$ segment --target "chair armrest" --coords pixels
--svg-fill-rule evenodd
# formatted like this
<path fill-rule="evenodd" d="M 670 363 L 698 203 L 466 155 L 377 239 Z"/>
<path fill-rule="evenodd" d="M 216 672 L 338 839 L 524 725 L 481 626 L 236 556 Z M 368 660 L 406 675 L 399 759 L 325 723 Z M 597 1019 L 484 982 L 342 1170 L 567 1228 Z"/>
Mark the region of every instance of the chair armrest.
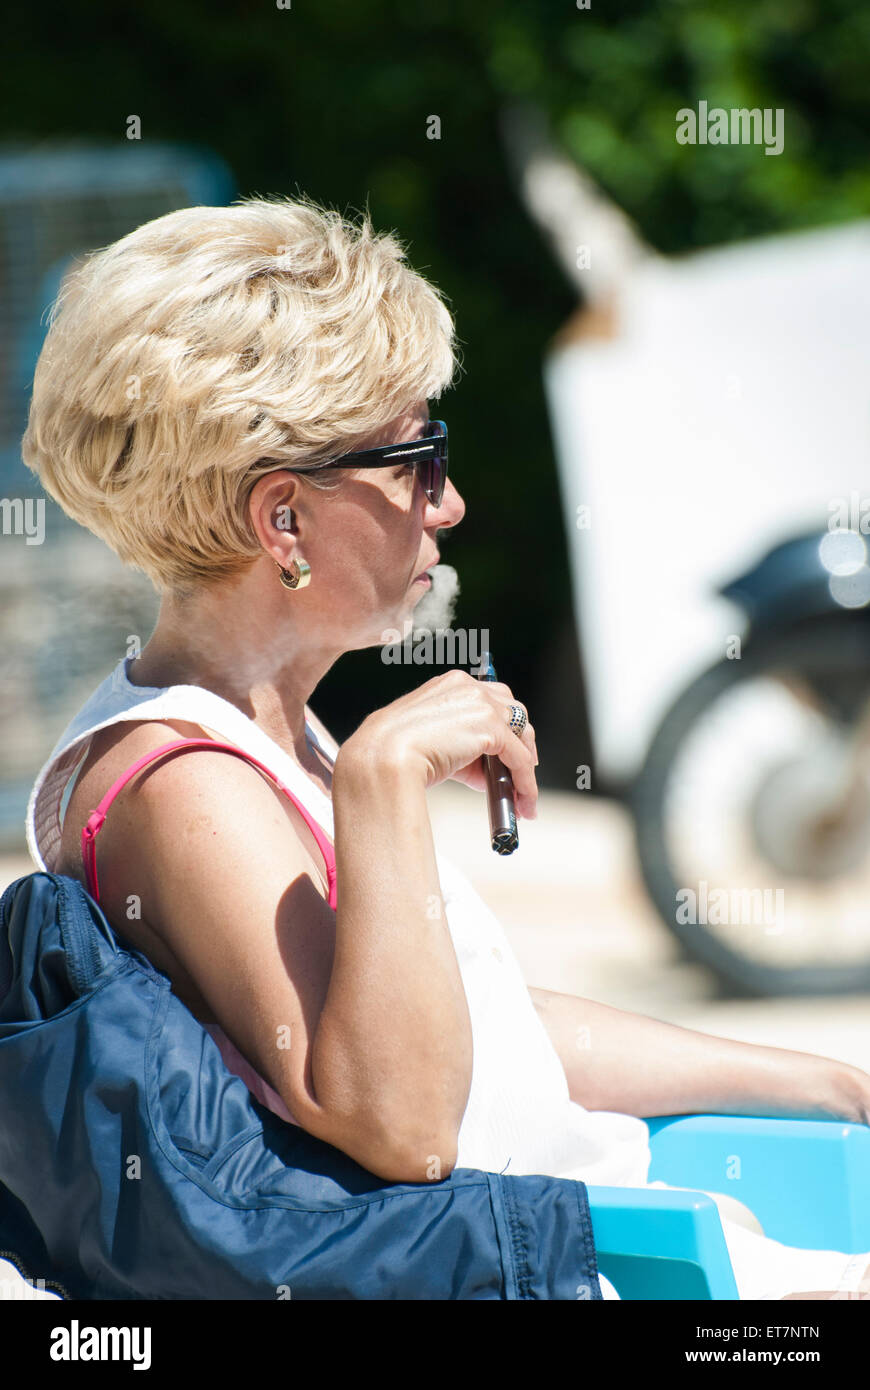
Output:
<path fill-rule="evenodd" d="M 613 1282 L 622 1299 L 673 1300 L 701 1299 L 732 1300 L 739 1298 L 718 1211 L 713 1199 L 701 1193 L 667 1191 L 639 1188 L 587 1186 L 587 1191 L 600 1272 Z"/>
<path fill-rule="evenodd" d="M 757 1215 L 768 1237 L 800 1248 L 841 1250 L 848 1253 L 870 1250 L 870 1127 L 838 1121 L 804 1120 L 707 1114 L 656 1117 L 648 1120 L 652 1158 L 648 1180 L 730 1194 L 746 1204 Z"/>

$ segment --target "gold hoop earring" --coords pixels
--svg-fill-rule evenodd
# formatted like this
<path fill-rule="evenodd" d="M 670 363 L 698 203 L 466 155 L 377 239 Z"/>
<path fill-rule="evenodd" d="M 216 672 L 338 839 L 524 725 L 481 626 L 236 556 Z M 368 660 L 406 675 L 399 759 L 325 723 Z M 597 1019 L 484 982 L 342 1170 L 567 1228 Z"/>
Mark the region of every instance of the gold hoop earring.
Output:
<path fill-rule="evenodd" d="M 291 563 L 291 570 L 286 569 L 276 562 L 279 572 L 280 581 L 285 588 L 295 590 L 306 587 L 310 581 L 311 575 L 311 567 L 303 560 L 294 559 Z"/>

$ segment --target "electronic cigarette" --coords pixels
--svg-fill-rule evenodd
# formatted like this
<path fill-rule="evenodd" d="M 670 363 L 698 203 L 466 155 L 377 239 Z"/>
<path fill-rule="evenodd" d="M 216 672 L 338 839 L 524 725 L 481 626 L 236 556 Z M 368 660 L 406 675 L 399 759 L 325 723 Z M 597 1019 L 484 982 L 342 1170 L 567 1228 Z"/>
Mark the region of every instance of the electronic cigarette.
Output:
<path fill-rule="evenodd" d="M 483 762 L 485 774 L 492 847 L 495 852 L 504 855 L 512 853 L 518 846 L 518 840 L 513 781 L 509 770 L 497 756 L 483 755 Z M 497 678 L 490 651 L 481 655 L 481 665 L 476 677 L 480 680 L 494 682 Z"/>

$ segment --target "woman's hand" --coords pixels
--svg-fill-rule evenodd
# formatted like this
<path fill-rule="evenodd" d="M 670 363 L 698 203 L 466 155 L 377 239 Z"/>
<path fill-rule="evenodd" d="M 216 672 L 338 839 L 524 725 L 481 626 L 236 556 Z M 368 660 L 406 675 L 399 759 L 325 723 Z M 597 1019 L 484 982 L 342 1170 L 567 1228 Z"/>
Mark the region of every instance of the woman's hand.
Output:
<path fill-rule="evenodd" d="M 427 788 L 451 778 L 480 791 L 486 787 L 482 755 L 498 756 L 513 775 L 517 816 L 535 818 L 538 793 L 535 771 L 538 759 L 533 725 L 529 722 L 519 737 L 509 727 L 510 705 L 519 703 L 506 683 L 483 682 L 462 671 L 454 670 L 431 679 L 415 690 L 371 714 L 342 746 L 338 758 L 371 760 L 417 768 Z"/>
<path fill-rule="evenodd" d="M 855 1123 L 870 1125 L 870 1074 L 861 1069 L 843 1064 L 844 1069 L 841 1082 L 843 1089 L 844 1098 L 839 1107 L 836 1117 Z"/>

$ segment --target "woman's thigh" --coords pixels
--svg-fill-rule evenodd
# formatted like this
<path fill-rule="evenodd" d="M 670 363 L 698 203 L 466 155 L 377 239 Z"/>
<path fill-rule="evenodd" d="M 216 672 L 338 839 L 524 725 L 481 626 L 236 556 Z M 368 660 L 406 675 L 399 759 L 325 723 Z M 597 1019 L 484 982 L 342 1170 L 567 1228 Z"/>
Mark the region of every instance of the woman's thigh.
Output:
<path fill-rule="evenodd" d="M 813 1250 L 789 1246 L 747 1230 L 726 1218 L 722 1218 L 723 1231 L 731 1260 L 740 1299 L 782 1300 L 787 1294 L 828 1290 L 843 1293 L 857 1291 L 863 1275 L 870 1264 L 870 1251 L 853 1254 L 829 1250 Z"/>
<path fill-rule="evenodd" d="M 720 1218 L 727 1219 L 760 1235 L 764 1234 L 762 1224 L 756 1215 L 748 1206 L 729 1194 L 714 1192 L 702 1189 L 676 1188 L 670 1184 L 658 1180 L 647 1185 L 651 1187 L 662 1189 L 689 1191 L 700 1191 L 714 1200 L 720 1213 Z"/>
<path fill-rule="evenodd" d="M 848 1292 L 856 1291 L 865 1271 L 870 1264 L 870 1252 L 849 1253 L 829 1250 L 812 1250 L 786 1245 L 762 1234 L 739 1212 L 735 1212 L 732 1203 L 759 1224 L 748 1208 L 723 1194 L 707 1192 L 717 1204 L 740 1300 L 779 1300 L 788 1294 L 826 1290 Z M 656 1181 L 649 1186 L 669 1189 L 672 1185 Z"/>

